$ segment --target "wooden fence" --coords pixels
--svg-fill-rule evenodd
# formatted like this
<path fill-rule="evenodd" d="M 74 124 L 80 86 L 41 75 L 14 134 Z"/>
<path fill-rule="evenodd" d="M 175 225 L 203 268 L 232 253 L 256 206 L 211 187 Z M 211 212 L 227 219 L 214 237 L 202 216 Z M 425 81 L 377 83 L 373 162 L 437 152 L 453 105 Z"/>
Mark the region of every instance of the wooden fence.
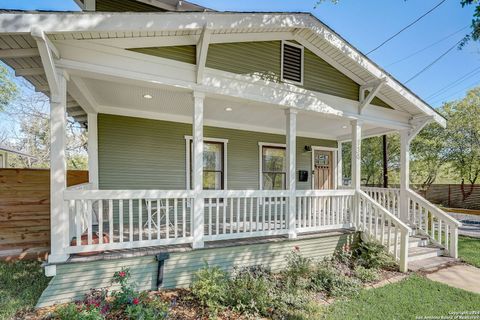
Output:
<path fill-rule="evenodd" d="M 0 260 L 35 258 L 45 259 L 49 251 L 50 239 L 50 171 L 46 169 L 0 169 Z M 88 182 L 88 171 L 72 170 L 68 172 L 67 182 L 68 186 Z"/>

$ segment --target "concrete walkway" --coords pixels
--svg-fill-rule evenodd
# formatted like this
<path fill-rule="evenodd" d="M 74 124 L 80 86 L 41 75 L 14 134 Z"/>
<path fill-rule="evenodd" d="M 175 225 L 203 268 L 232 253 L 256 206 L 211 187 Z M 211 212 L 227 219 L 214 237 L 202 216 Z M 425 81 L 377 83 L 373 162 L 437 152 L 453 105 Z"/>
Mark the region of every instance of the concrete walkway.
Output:
<path fill-rule="evenodd" d="M 436 272 L 427 275 L 427 278 L 431 280 L 446 284 L 450 286 L 462 289 L 476 293 L 480 293 L 480 269 L 469 265 L 465 265 L 456 265 L 448 268 L 442 269 Z"/>

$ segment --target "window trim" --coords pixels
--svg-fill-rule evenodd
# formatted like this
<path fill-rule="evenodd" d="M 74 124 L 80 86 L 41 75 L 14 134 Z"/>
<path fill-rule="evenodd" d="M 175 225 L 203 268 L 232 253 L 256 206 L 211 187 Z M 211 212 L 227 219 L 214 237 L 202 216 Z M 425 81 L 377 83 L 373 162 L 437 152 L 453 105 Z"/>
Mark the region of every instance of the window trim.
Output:
<path fill-rule="evenodd" d="M 259 190 L 263 190 L 263 152 L 262 152 L 264 147 L 283 148 L 284 148 L 286 152 L 287 146 L 286 144 L 276 143 L 259 142 L 258 144 L 259 148 Z M 287 174 L 287 171 L 284 172 Z"/>
<path fill-rule="evenodd" d="M 223 190 L 228 190 L 227 183 L 227 148 L 229 140 L 228 139 L 214 138 L 206 138 L 204 137 L 203 141 L 206 142 L 223 143 L 223 182 L 222 180 Z M 186 190 L 191 190 L 191 176 L 190 172 L 191 164 L 190 158 L 191 160 L 190 144 L 193 143 L 193 137 L 186 135 L 184 136 L 186 143 L 185 142 L 186 154 L 185 170 L 186 176 Z"/>
<path fill-rule="evenodd" d="M 281 81 L 288 84 L 291 84 L 303 86 L 304 82 L 304 46 L 288 41 L 282 39 L 281 46 Z M 301 49 L 301 71 L 300 69 L 301 75 L 301 81 L 299 82 L 287 79 L 284 79 L 283 71 L 284 59 L 284 46 L 286 45 L 296 47 L 300 49 Z"/>

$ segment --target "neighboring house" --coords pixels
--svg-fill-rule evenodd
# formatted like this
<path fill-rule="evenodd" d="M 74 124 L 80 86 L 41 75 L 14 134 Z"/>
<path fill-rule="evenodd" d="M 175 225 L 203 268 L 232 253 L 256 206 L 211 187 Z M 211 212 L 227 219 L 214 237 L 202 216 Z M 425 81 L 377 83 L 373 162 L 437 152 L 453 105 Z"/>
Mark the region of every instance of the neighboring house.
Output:
<path fill-rule="evenodd" d="M 205 261 L 228 268 L 235 264 L 267 264 L 275 271 L 284 264 L 284 255 L 298 244 L 303 254 L 316 258 L 331 254 L 345 243 L 358 240 L 359 232 L 383 242 L 398 261 L 403 272 L 407 270 L 409 262 L 438 255 L 457 256 L 457 222 L 409 189 L 409 143 L 428 122 L 436 122 L 445 127 L 446 120 L 426 103 L 311 14 L 305 13 L 253 13 L 215 12 L 196 7 L 183 12 L 160 12 L 182 10 L 186 2 L 142 0 L 121 1 L 85 0 L 81 13 L 41 12 L 5 12 L 1 15 L 0 58 L 51 99 L 51 248 L 46 273 L 55 276 L 40 299 L 39 306 L 80 297 L 88 288 L 108 286 L 110 274 L 122 266 L 130 266 L 139 289 L 189 285 L 194 271 L 202 267 Z M 360 183 L 361 138 L 395 132 L 401 134 L 401 189 L 362 189 Z M 88 144 L 90 184 L 67 190 L 65 181 L 66 113 L 88 128 Z M 342 185 L 342 144 L 352 140 L 352 187 Z M 429 239 L 437 247 L 424 248 Z M 146 12 L 101 12 L 97 11 L 150 11 Z"/>
<path fill-rule="evenodd" d="M 30 159 L 34 159 L 36 158 L 30 155 L 13 149 L 5 146 L 0 145 L 0 168 L 9 168 L 8 155 L 9 154 L 15 154 L 20 156 L 25 157 L 30 161 Z"/>

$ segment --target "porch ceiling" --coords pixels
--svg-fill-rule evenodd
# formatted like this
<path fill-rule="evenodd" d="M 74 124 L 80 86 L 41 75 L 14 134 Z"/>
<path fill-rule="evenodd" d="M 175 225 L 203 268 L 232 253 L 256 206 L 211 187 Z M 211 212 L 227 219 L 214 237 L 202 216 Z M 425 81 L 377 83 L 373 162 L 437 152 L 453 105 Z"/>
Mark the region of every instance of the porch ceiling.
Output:
<path fill-rule="evenodd" d="M 83 78 L 82 79 L 95 102 L 100 113 L 116 114 L 120 115 L 164 120 L 191 123 L 193 111 L 193 101 L 191 92 L 179 90 L 174 90 L 170 87 L 145 87 L 96 79 Z M 217 96 L 208 96 L 205 100 L 205 125 L 278 134 L 285 134 L 285 107 L 263 103 L 254 102 L 250 100 L 230 99 Z M 349 119 L 331 116 L 319 113 L 299 110 L 297 118 L 297 131 L 300 136 L 338 140 L 350 134 L 351 130 Z M 380 130 L 385 133 L 388 129 L 375 127 L 366 123 L 364 127 L 366 133 Z M 146 94 L 151 95 L 151 99 L 143 98 Z M 231 108 L 231 111 L 226 111 L 226 108 Z"/>

